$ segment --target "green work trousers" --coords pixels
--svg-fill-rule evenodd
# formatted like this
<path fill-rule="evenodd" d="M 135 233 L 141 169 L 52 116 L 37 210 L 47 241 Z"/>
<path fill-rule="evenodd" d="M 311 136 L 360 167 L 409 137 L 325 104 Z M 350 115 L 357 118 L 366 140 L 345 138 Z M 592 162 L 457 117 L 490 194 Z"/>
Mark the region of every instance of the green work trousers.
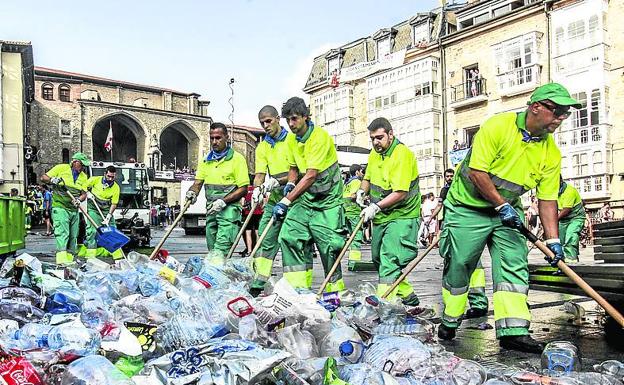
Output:
<path fill-rule="evenodd" d="M 409 264 L 418 254 L 417 236 L 420 223 L 420 218 L 399 218 L 380 224 L 375 224 L 373 228 L 371 247 L 372 260 L 379 274 L 379 282 L 377 288 L 377 295 L 382 297 L 385 293 L 400 276 L 403 268 Z M 398 296 L 411 304 L 416 304 L 418 300 L 413 288 L 405 278 L 387 298 L 392 299 Z"/>
<path fill-rule="evenodd" d="M 585 218 L 581 217 L 582 218 L 573 218 L 569 220 L 559 220 L 559 236 L 562 242 L 564 254 L 566 261 L 578 261 L 579 257 L 579 249 L 580 235 L 583 229 L 585 221 Z"/>
<path fill-rule="evenodd" d="M 531 317 L 527 302 L 528 292 L 528 272 L 526 240 L 519 231 L 503 225 L 497 213 L 493 210 L 479 210 L 463 206 L 453 206 L 447 201 L 443 228 L 440 240 L 440 254 L 445 260 L 442 284 L 443 299 L 445 307 L 442 320 L 445 326 L 455 328 L 459 327 L 468 297 L 471 277 L 478 265 L 483 250 L 487 245 L 492 259 L 493 297 L 495 323 L 497 337 L 519 335 L 527 335 Z M 517 209 L 520 218 L 524 218 L 522 211 Z"/>
<path fill-rule="evenodd" d="M 51 211 L 51 215 L 54 225 L 54 232 L 56 243 L 56 264 L 68 264 L 73 262 L 74 258 L 73 254 L 75 254 L 77 250 L 77 240 L 79 229 L 79 214 L 77 209 L 71 210 L 59 207 L 53 207 Z"/>
<path fill-rule="evenodd" d="M 357 232 L 353 241 L 350 246 L 349 250 L 348 259 L 350 261 L 361 261 L 361 249 L 363 234 L 362 226 Z M 346 221 L 347 229 L 350 236 L 360 220 L 359 214 L 354 215 L 347 213 L 346 216 Z"/>
<path fill-rule="evenodd" d="M 470 308 L 488 310 L 488 300 L 485 291 L 486 280 L 485 277 L 485 271 L 482 264 L 480 258 L 477 265 L 470 278 L 470 283 L 469 287 L 468 300 Z"/>
<path fill-rule="evenodd" d="M 208 250 L 218 250 L 222 252 L 225 257 L 234 242 L 241 226 L 242 207 L 237 204 L 229 204 L 220 212 L 206 216 L 206 242 Z"/>
<path fill-rule="evenodd" d="M 85 218 L 86 225 L 85 234 L 85 245 L 86 247 L 85 258 L 91 258 L 99 256 L 102 257 L 111 256 L 115 259 L 119 259 L 124 258 L 120 248 L 111 254 L 106 249 L 97 246 L 96 238 L 97 228 L 93 226 L 89 220 Z M 102 218 L 96 209 L 89 208 L 88 211 L 89 216 L 94 220 L 98 227 L 102 225 Z M 115 220 L 116 219 L 112 218 L 108 225 L 111 227 L 116 227 Z"/>
<path fill-rule="evenodd" d="M 326 276 L 333 265 L 345 242 L 344 237 L 345 219 L 342 205 L 338 205 L 332 208 L 321 210 L 309 207 L 303 204 L 295 204 L 288 211 L 279 235 L 279 242 L 282 252 L 284 276 L 293 287 L 310 289 L 312 285 L 313 260 L 308 252 L 310 239 L 315 243 L 319 251 L 322 264 Z M 342 277 L 341 267 L 339 266 L 331 277 L 325 289 L 326 292 L 344 290 L 345 286 Z"/>

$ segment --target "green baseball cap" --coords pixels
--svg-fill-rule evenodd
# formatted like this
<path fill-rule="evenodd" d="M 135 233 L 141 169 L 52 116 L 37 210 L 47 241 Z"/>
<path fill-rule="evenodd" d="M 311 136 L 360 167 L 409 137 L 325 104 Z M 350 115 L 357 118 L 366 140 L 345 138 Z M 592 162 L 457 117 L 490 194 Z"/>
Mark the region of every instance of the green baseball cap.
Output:
<path fill-rule="evenodd" d="M 90 165 L 90 161 L 89 160 L 85 154 L 81 152 L 78 152 L 74 154 L 73 153 L 72 160 L 77 160 L 81 162 L 84 166 L 88 166 Z"/>
<path fill-rule="evenodd" d="M 571 106 L 579 110 L 582 106 L 579 102 L 571 97 L 567 89 L 560 84 L 556 83 L 548 83 L 537 88 L 532 94 L 528 103 L 526 104 L 530 104 L 544 100 L 550 100 L 560 106 Z"/>

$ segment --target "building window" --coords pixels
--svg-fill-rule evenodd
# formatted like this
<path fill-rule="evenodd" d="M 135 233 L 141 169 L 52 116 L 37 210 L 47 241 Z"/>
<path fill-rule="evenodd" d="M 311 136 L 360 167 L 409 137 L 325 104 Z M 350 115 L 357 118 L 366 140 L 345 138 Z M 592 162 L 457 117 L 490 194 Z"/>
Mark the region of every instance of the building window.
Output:
<path fill-rule="evenodd" d="M 328 60 L 328 76 L 332 76 L 334 73 L 338 73 L 339 71 L 339 57 L 335 57 L 333 58 Z"/>
<path fill-rule="evenodd" d="M 574 128 L 584 127 L 588 125 L 587 97 L 587 94 L 584 92 L 580 92 L 572 95 L 572 97 L 576 99 L 581 105 L 581 109 L 575 109 L 573 112 L 571 121 L 573 129 Z"/>
<path fill-rule="evenodd" d="M 580 140 L 581 144 L 584 144 L 588 142 L 588 130 L 586 129 L 584 129 L 580 131 Z"/>
<path fill-rule="evenodd" d="M 583 186 L 583 192 L 590 192 L 591 190 L 591 178 L 586 178 L 582 181 L 584 181 Z"/>
<path fill-rule="evenodd" d="M 591 131 L 592 135 L 592 141 L 596 142 L 601 140 L 600 128 L 598 127 L 592 127 Z"/>
<path fill-rule="evenodd" d="M 580 153 L 582 154 L 577 154 L 572 156 L 573 166 L 573 176 L 577 176 L 586 175 L 588 174 L 588 165 L 587 154 L 585 153 Z"/>
<path fill-rule="evenodd" d="M 63 84 L 59 86 L 59 100 L 65 102 L 69 102 L 71 101 L 70 94 L 70 90 L 71 90 L 69 86 L 65 84 Z"/>
<path fill-rule="evenodd" d="M 391 41 L 390 37 L 387 37 L 377 42 L 377 54 L 378 52 L 377 59 L 379 60 L 388 54 L 390 54 L 391 45 Z"/>
<path fill-rule="evenodd" d="M 594 190 L 597 191 L 602 191 L 603 189 L 602 182 L 603 178 L 601 176 L 597 176 L 594 180 Z"/>
<path fill-rule="evenodd" d="M 63 148 L 62 151 L 62 162 L 65 163 L 69 163 L 69 159 L 70 157 L 69 153 L 69 149 L 65 148 Z"/>
<path fill-rule="evenodd" d="M 502 91 L 523 84 L 530 84 L 536 82 L 539 77 L 537 64 L 537 50 L 538 38 L 536 33 L 532 33 L 497 44 L 493 46 L 499 86 Z"/>
<path fill-rule="evenodd" d="M 61 135 L 64 136 L 71 136 L 71 124 L 69 120 L 60 120 L 60 127 Z"/>
<path fill-rule="evenodd" d="M 555 49 L 556 55 L 559 55 L 562 51 L 562 47 L 564 44 L 564 30 L 562 27 L 558 27 L 555 31 Z"/>
<path fill-rule="evenodd" d="M 596 89 L 593 89 L 591 95 L 591 103 L 590 120 L 590 124 L 592 125 L 596 125 L 600 124 L 600 108 L 599 110 L 600 102 L 600 90 Z"/>
<path fill-rule="evenodd" d="M 577 46 L 581 43 L 584 38 L 585 34 L 585 25 L 584 20 L 578 20 L 573 22 L 568 25 L 568 44 L 573 46 Z"/>
<path fill-rule="evenodd" d="M 53 85 L 49 83 L 46 83 L 42 85 L 42 98 L 45 100 L 54 100 L 54 89 Z"/>
<path fill-rule="evenodd" d="M 590 17 L 589 22 L 589 26 L 588 26 L 590 42 L 591 44 L 595 44 L 598 40 L 599 19 L 597 15 L 594 15 Z"/>
<path fill-rule="evenodd" d="M 594 151 L 593 156 L 593 172 L 596 173 L 602 173 L 604 172 L 603 168 L 602 153 L 601 151 Z"/>
<path fill-rule="evenodd" d="M 375 109 L 381 109 L 382 105 L 382 101 L 381 97 L 376 97 L 375 100 Z"/>
<path fill-rule="evenodd" d="M 429 26 L 429 22 L 424 22 L 413 27 L 413 45 L 417 47 L 425 45 L 429 42 L 430 37 Z"/>
<path fill-rule="evenodd" d="M 573 146 L 578 144 L 578 136 L 576 131 L 573 131 L 572 134 L 571 145 L 573 145 Z"/>

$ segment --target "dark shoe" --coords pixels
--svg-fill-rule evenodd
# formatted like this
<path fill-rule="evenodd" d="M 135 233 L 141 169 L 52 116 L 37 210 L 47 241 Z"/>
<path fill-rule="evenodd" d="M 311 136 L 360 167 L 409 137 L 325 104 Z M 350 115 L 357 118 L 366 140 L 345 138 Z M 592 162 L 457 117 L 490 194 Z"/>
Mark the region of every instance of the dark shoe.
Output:
<path fill-rule="evenodd" d="M 420 302 L 418 297 L 415 293 L 411 293 L 411 294 L 404 298 L 402 298 L 402 301 L 403 305 L 410 306 L 418 306 Z"/>
<path fill-rule="evenodd" d="M 255 288 L 250 288 L 249 292 L 251 296 L 255 298 L 260 295 L 263 291 L 263 289 Z"/>
<path fill-rule="evenodd" d="M 466 311 L 464 318 L 467 319 L 478 318 L 486 316 L 488 311 L 487 309 L 475 308 L 471 308 Z"/>
<path fill-rule="evenodd" d="M 502 348 L 530 353 L 541 354 L 545 347 L 544 343 L 537 341 L 528 335 L 522 335 L 520 336 L 505 336 L 500 338 L 499 343 Z"/>
<path fill-rule="evenodd" d="M 456 335 L 456 328 L 454 328 L 448 327 L 443 324 L 440 324 L 438 328 L 438 339 L 449 341 L 454 339 Z"/>

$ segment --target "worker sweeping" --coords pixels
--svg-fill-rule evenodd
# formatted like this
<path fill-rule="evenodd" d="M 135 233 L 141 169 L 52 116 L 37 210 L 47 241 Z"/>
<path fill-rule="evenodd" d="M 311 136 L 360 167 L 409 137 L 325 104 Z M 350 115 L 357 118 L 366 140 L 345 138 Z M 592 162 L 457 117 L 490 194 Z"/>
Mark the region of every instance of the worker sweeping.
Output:
<path fill-rule="evenodd" d="M 558 217 L 559 221 L 559 235 L 563 245 L 563 250 L 565 257 L 566 263 L 575 262 L 579 262 L 579 245 L 581 233 L 585 223 L 586 215 L 584 207 L 578 190 L 571 185 L 567 183 L 561 177 L 557 203 L 559 211 Z"/>
<path fill-rule="evenodd" d="M 445 201 L 444 227 L 440 239 L 440 253 L 445 260 L 442 284 L 443 299 L 445 307 L 438 333 L 439 338 L 449 340 L 454 338 L 466 305 L 471 274 L 475 270 L 486 244 L 492 259 L 493 297 L 496 334 L 501 347 L 526 352 L 540 353 L 544 346 L 529 335 L 530 313 L 527 305 L 529 285 L 526 240 L 520 231 L 523 227 L 521 195 L 535 187 L 539 204 L 539 214 L 544 226 L 546 243 L 555 256 L 551 262 L 555 264 L 564 258 L 562 246 L 558 236 L 557 209 L 561 155 L 552 134 L 570 114 L 570 107 L 581 108 L 564 87 L 556 83 L 550 83 L 537 88 L 532 94 L 526 110 L 519 113 L 500 113 L 487 120 L 476 134 L 471 149 L 463 160 Z"/>
<path fill-rule="evenodd" d="M 120 188 L 116 180 L 117 170 L 113 165 L 107 167 L 103 176 L 92 176 L 86 183 L 87 194 L 89 198 L 87 202 L 88 214 L 98 226 L 110 226 L 115 227 L 115 220 L 113 215 L 118 205 L 120 194 Z M 98 256 L 105 256 L 109 254 L 104 248 L 97 248 L 96 237 L 97 227 L 94 227 L 90 221 L 86 221 L 86 251 L 85 258 L 89 259 Z M 112 253 L 113 259 L 121 259 L 123 256 L 121 248 Z M 103 219 L 100 212 L 104 215 Z"/>
<path fill-rule="evenodd" d="M 54 226 L 54 234 L 56 242 L 56 265 L 68 265 L 74 263 L 74 255 L 77 251 L 77 240 L 79 229 L 79 212 L 78 207 L 87 197 L 86 188 L 87 176 L 84 172 L 84 167 L 90 165 L 90 161 L 85 154 L 78 152 L 73 155 L 70 164 L 58 164 L 41 176 L 41 182 L 52 185 L 53 194 L 51 215 Z M 78 198 L 72 199 L 67 191 Z"/>
<path fill-rule="evenodd" d="M 379 117 L 373 120 L 368 127 L 373 149 L 369 155 L 367 168 L 360 189 L 357 193 L 358 203 L 363 204 L 366 194 L 370 195 L 371 202 L 360 214 L 366 222 L 373 221 L 374 225 L 371 246 L 372 259 L 379 275 L 377 294 L 381 297 L 401 275 L 401 270 L 417 257 L 418 251 L 417 236 L 420 224 L 420 197 L 417 162 L 413 152 L 395 137 L 391 124 L 386 118 Z M 419 305 L 419 299 L 414 290 L 407 280 L 403 280 L 386 298 L 391 299 L 399 297 L 405 305 L 414 306 Z"/>
<path fill-rule="evenodd" d="M 295 163 L 291 165 L 301 170 L 305 170 L 303 177 L 295 184 L 294 174 L 289 176 L 289 181 L 284 190 L 285 196 L 273 207 L 273 216 L 276 221 L 284 221 L 278 240 L 282 251 L 284 276 L 294 288 L 311 288 L 313 260 L 310 254 L 306 252 L 306 244 L 312 239 L 319 251 L 325 274 L 329 272 L 344 244 L 344 211 L 342 205 L 343 186 L 333 139 L 323 128 L 314 125 L 310 118 L 308 108 L 302 98 L 292 97 L 283 105 L 282 113 L 295 137 L 289 143 L 293 152 Z M 341 268 L 337 268 L 324 289 L 329 292 L 345 289 Z"/>
<path fill-rule="evenodd" d="M 357 192 L 360 189 L 362 181 L 364 175 L 362 170 L 362 166 L 358 164 L 351 164 L 349 171 L 349 177 L 345 182 L 343 197 L 343 205 L 345 212 L 347 228 L 350 234 L 353 232 L 360 218 L 360 214 L 362 209 L 356 202 Z M 349 249 L 348 259 L 350 268 L 357 262 L 361 260 L 361 247 L 363 236 L 363 229 L 358 230 L 354 239 Z"/>
<path fill-rule="evenodd" d="M 293 181 L 298 177 L 298 170 L 295 165 L 293 150 L 289 143 L 295 139 L 293 134 L 280 125 L 280 115 L 274 106 L 266 105 L 259 111 L 258 118 L 266 134 L 264 138 L 256 148 L 255 157 L 255 167 L 254 188 L 252 196 L 252 202 L 262 202 L 267 194 L 268 199 L 264 208 L 259 227 L 259 233 L 263 233 L 273 214 L 273 208 L 285 196 L 284 191 L 289 179 L 289 172 L 293 172 Z M 272 272 L 273 261 L 279 249 L 278 237 L 282 226 L 281 222 L 270 226 L 267 234 L 254 257 L 254 278 L 251 285 L 250 292 L 254 297 L 262 291 Z M 287 190 L 293 186 L 293 182 L 288 186 Z"/>
<path fill-rule="evenodd" d="M 204 186 L 206 201 L 206 242 L 208 250 L 217 250 L 226 255 L 234 242 L 241 226 L 242 207 L 239 201 L 246 195 L 249 182 L 249 175 L 246 161 L 243 155 L 235 151 L 229 144 L 229 136 L 227 127 L 222 123 L 215 122 L 211 124 L 209 132 L 212 149 L 203 161 L 199 164 L 196 174 L 194 183 L 186 193 L 186 200 L 194 203 L 200 190 Z"/>

